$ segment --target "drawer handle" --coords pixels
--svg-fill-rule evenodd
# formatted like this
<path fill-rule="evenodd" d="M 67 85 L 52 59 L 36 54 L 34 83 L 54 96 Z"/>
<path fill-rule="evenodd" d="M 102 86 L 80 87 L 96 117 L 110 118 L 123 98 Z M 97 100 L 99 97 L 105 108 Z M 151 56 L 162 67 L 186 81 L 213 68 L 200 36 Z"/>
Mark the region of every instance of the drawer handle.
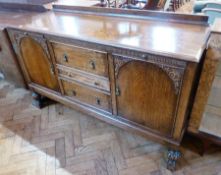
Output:
<path fill-rule="evenodd" d="M 75 90 L 73 90 L 72 93 L 73 96 L 76 96 L 77 94 Z"/>
<path fill-rule="evenodd" d="M 98 98 L 96 98 L 96 104 L 99 105 L 101 104 L 101 100 Z"/>
<path fill-rule="evenodd" d="M 92 70 L 93 68 L 93 71 L 96 67 L 96 66 L 95 62 L 91 60 L 89 63 Z"/>
<path fill-rule="evenodd" d="M 50 73 L 53 75 L 55 75 L 55 71 L 53 65 L 50 65 Z"/>
<path fill-rule="evenodd" d="M 94 82 L 95 87 L 96 86 L 97 86 L 101 85 L 97 82 Z"/>
<path fill-rule="evenodd" d="M 64 62 L 68 62 L 68 58 L 67 54 L 64 54 L 63 57 Z"/>

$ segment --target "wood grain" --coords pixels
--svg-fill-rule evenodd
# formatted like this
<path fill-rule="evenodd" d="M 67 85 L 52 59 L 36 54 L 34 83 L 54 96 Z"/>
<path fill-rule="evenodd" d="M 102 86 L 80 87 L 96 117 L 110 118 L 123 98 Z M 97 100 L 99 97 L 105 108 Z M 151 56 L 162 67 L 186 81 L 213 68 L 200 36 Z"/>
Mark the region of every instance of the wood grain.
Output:
<path fill-rule="evenodd" d="M 175 92 L 174 88 L 173 83 L 168 76 L 162 69 L 148 63 L 136 61 L 133 61 L 128 63 L 120 69 L 120 71 L 116 80 L 116 87 L 119 88 L 120 93 L 117 97 L 117 101 L 118 115 L 143 126 L 146 126 L 164 135 L 170 136 L 173 129 L 173 124 L 175 116 L 177 102 L 178 98 Z"/>
<path fill-rule="evenodd" d="M 46 54 L 42 48 L 43 47 L 33 39 L 30 37 L 25 37 L 21 40 L 20 44 L 21 52 L 22 57 L 31 80 L 31 82 L 37 83 L 38 84 L 49 88 L 54 90 L 58 91 L 59 87 L 58 88 L 58 83 L 55 77 L 51 71 L 52 71 L 50 66 L 49 59 Z"/>
<path fill-rule="evenodd" d="M 197 72 L 198 64 L 194 63 L 188 63 L 185 73 L 184 80 L 183 78 L 182 90 L 180 96 L 180 100 L 179 107 L 177 113 L 177 119 L 175 123 L 174 136 L 173 134 L 174 138 L 175 138 L 181 141 L 182 138 L 186 129 L 188 120 L 187 119 L 189 116 L 192 108 L 193 102 L 194 93 L 194 88 L 196 85 Z"/>
<path fill-rule="evenodd" d="M 63 44 L 56 43 L 52 43 L 52 44 L 54 51 L 57 64 L 61 64 L 66 66 L 71 67 L 82 70 L 99 75 L 108 77 L 107 58 L 107 53 L 88 49 L 86 48 L 82 48 L 75 46 L 70 46 Z"/>
<path fill-rule="evenodd" d="M 107 77 L 97 76 L 88 72 L 83 71 L 79 71 L 78 69 L 71 68 L 64 66 L 61 65 L 57 65 L 58 70 L 60 78 L 61 77 L 63 77 L 84 85 L 90 86 L 90 87 L 98 89 L 103 91 L 106 93 L 110 93 L 110 82 L 108 78 Z"/>
<path fill-rule="evenodd" d="M 104 110 L 111 111 L 110 95 L 104 94 L 102 92 L 96 91 L 96 89 L 89 88 L 85 86 L 82 86 L 78 84 L 73 82 L 69 82 L 64 80 L 62 80 L 62 84 L 64 89 L 65 96 L 66 95 L 80 101 Z"/>
<path fill-rule="evenodd" d="M 220 52 L 220 48 L 218 48 L 217 41 L 221 41 L 220 35 L 218 34 L 212 34 L 210 39 L 209 46 L 208 50 L 207 51 L 203 65 L 202 72 L 200 76 L 199 84 L 197 89 L 196 96 L 194 102 L 193 108 L 191 113 L 189 125 L 189 131 L 194 132 L 198 132 L 205 108 L 208 101 L 213 84 L 213 82 L 215 78 L 217 70 L 219 63 L 218 65 L 221 56 Z M 216 94 L 213 94 L 213 97 L 210 98 L 210 102 L 216 104 L 215 100 L 217 99 L 219 101 L 217 97 L 216 99 Z M 219 96 L 219 92 L 217 95 Z"/>
<path fill-rule="evenodd" d="M 159 13 L 155 14 L 158 18 L 156 20 L 152 20 L 151 15 L 146 19 L 129 18 L 124 16 L 117 17 L 109 15 L 92 15 L 83 13 L 79 13 L 56 12 L 52 11 L 41 14 L 29 13 L 22 14 L 10 12 L 5 12 L 0 17 L 0 22 L 5 26 L 18 28 L 18 26 L 22 26 L 19 29 L 37 31 L 48 34 L 57 34 L 55 35 L 75 39 L 79 39 L 92 42 L 105 44 L 114 47 L 120 47 L 138 50 L 142 52 L 155 53 L 166 56 L 170 56 L 177 59 L 190 60 L 190 61 L 199 62 L 204 49 L 206 46 L 206 41 L 209 36 L 210 30 L 209 25 L 201 24 L 196 25 L 188 22 L 188 20 L 184 21 L 168 21 L 168 17 L 160 22 L 159 19 L 168 13 L 163 14 Z M 192 16 L 184 15 L 184 18 L 191 20 Z M 38 19 L 39 22 L 32 22 L 33 19 Z M 70 20 L 72 25 L 64 25 L 70 23 Z M 167 15 L 173 16 L 172 13 Z M 88 21 L 90 21 L 90 26 L 88 22 Z M 194 39 L 196 36 L 198 39 Z"/>

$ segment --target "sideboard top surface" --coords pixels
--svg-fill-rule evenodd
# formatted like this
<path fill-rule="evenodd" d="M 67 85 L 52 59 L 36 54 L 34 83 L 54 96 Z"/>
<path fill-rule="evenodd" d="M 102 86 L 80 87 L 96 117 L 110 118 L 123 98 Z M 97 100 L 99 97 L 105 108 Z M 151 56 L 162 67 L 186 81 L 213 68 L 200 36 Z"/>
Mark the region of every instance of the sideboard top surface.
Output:
<path fill-rule="evenodd" d="M 34 31 L 76 39 L 84 40 L 114 46 L 126 48 L 146 52 L 160 54 L 198 63 L 206 46 L 207 40 L 210 33 L 210 26 L 203 24 L 198 24 L 171 22 L 167 20 L 161 21 L 154 19 L 141 19 L 122 17 L 111 15 L 95 15 L 84 13 L 56 11 L 49 11 L 44 13 L 28 12 L 18 12 L 0 11 L 0 26 L 17 28 L 21 29 Z"/>

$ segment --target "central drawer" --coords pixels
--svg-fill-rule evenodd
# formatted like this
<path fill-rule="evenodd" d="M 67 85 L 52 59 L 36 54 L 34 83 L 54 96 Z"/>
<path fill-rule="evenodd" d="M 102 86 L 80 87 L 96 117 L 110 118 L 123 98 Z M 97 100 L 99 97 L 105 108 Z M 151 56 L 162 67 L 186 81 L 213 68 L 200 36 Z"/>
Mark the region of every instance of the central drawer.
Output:
<path fill-rule="evenodd" d="M 85 48 L 78 47 L 76 46 L 72 46 L 64 44 L 53 42 L 52 41 L 52 46 L 54 51 L 55 57 L 57 63 L 63 65 L 84 71 L 102 76 L 108 77 L 108 68 L 107 53 L 105 52 L 98 51 Z"/>
<path fill-rule="evenodd" d="M 57 65 L 59 77 L 68 79 L 71 81 L 79 83 L 77 84 L 82 84 L 90 87 L 98 89 L 105 92 L 110 93 L 110 83 L 108 78 L 106 77 L 96 75 L 88 73 L 84 71 L 76 70 L 78 69 L 69 68 L 65 66 L 59 65 Z"/>
<path fill-rule="evenodd" d="M 110 111 L 111 108 L 110 107 L 111 102 L 110 101 L 110 97 L 109 95 L 96 90 L 88 87 L 87 86 L 83 86 L 76 83 L 61 79 L 61 82 L 64 90 L 64 94 L 67 96 L 71 97 L 71 99 L 80 101 L 80 102 L 88 104 L 101 109 L 108 111 Z"/>

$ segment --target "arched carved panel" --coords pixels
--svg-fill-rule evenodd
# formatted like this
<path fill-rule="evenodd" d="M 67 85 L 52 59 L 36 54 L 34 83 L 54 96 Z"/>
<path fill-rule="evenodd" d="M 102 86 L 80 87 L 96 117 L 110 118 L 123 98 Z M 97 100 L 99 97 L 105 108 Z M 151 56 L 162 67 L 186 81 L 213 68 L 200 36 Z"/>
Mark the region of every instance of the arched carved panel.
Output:
<path fill-rule="evenodd" d="M 182 84 L 183 76 L 185 69 L 186 64 L 172 62 L 172 65 L 169 65 L 170 62 L 168 60 L 159 58 L 155 59 L 150 59 L 146 61 L 141 60 L 117 55 L 114 55 L 114 63 L 115 69 L 117 104 L 117 108 L 118 116 L 122 118 L 139 124 L 145 127 L 153 130 L 169 137 L 170 137 L 173 131 L 174 123 L 176 119 L 177 108 Z"/>
<path fill-rule="evenodd" d="M 45 40 L 40 40 L 40 36 L 38 40 L 37 40 L 35 36 L 29 36 L 27 35 L 23 36 L 19 34 L 16 38 L 16 41 L 18 45 L 19 54 L 24 63 L 25 67 L 31 81 L 35 83 L 54 90 L 58 91 L 58 83 L 53 71 L 51 71 L 52 69 L 52 64 L 49 58 L 49 52 L 47 51 L 47 47 L 46 42 L 43 41 Z"/>
<path fill-rule="evenodd" d="M 17 33 L 14 35 L 16 42 L 18 46 L 20 45 L 21 41 L 24 37 L 30 37 L 34 40 L 39 43 L 44 50 L 44 51 L 47 55 L 48 58 L 50 58 L 50 56 L 46 42 L 46 39 L 44 39 L 43 35 L 33 34 L 29 35 L 27 32 L 19 33 L 21 32 Z"/>
<path fill-rule="evenodd" d="M 149 55 L 147 56 L 146 57 L 146 62 L 148 62 L 156 65 L 160 68 L 165 72 L 167 73 L 167 74 L 173 82 L 176 94 L 178 94 L 181 86 L 184 72 L 186 65 L 186 63 L 181 61 L 177 61 L 171 60 L 167 58 L 157 56 Z M 121 68 L 122 67 L 127 63 L 134 60 L 134 59 L 125 56 L 117 55 L 113 55 L 115 67 L 115 77 L 117 77 L 119 72 Z"/>

